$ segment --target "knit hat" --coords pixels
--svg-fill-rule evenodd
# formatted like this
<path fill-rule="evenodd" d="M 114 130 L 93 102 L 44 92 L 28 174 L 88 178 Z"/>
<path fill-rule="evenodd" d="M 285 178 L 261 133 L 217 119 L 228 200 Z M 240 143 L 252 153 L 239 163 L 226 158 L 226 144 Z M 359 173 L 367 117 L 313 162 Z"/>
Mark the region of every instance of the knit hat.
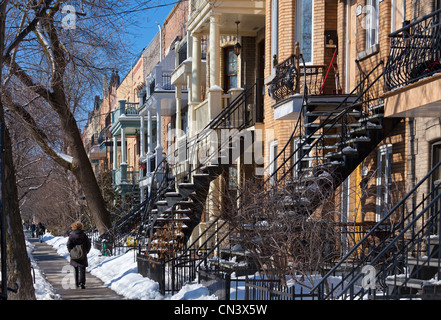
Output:
<path fill-rule="evenodd" d="M 78 222 L 74 222 L 72 225 L 72 229 L 75 230 L 82 230 L 83 226 L 83 224 L 81 222 L 77 221 Z"/>

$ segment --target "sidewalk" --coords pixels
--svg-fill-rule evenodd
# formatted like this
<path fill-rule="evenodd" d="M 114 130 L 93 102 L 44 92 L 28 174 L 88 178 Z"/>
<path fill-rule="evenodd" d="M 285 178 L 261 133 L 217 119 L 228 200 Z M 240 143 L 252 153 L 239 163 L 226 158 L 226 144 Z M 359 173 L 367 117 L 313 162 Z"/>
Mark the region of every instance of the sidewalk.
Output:
<path fill-rule="evenodd" d="M 125 300 L 123 296 L 119 295 L 112 290 L 104 286 L 104 283 L 98 278 L 86 272 L 86 289 L 75 288 L 71 288 L 74 281 L 74 274 L 73 268 L 66 259 L 58 255 L 54 248 L 44 242 L 40 243 L 37 239 L 27 239 L 36 247 L 32 253 L 32 254 L 39 267 L 53 287 L 60 296 L 62 300 Z"/>

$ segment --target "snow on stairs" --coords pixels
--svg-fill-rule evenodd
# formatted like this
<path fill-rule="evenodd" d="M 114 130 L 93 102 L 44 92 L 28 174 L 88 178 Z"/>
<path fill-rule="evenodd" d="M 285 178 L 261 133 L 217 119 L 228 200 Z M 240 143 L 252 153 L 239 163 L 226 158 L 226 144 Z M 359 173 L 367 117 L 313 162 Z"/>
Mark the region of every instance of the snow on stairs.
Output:
<path fill-rule="evenodd" d="M 299 167 L 300 171 L 299 177 L 304 181 L 307 177 L 312 181 L 324 173 L 332 174 L 332 184 L 335 188 L 345 179 L 392 130 L 400 119 L 384 119 L 384 105 L 382 101 L 369 102 L 372 106 L 366 108 L 366 103 L 352 102 L 342 103 L 337 109 L 334 102 L 327 104 L 325 99 L 320 99 L 320 105 L 308 104 L 304 116 L 304 122 L 305 133 L 302 139 L 303 143 L 301 151 L 302 157 Z"/>
<path fill-rule="evenodd" d="M 150 226 L 154 230 L 152 239 L 159 235 L 158 231 L 173 228 L 178 232 L 183 234 L 176 238 L 179 242 L 184 243 L 188 240 L 194 229 L 200 222 L 204 208 L 205 200 L 208 194 L 210 183 L 220 175 L 228 166 L 224 164 L 207 164 L 199 169 L 198 172 L 192 175 L 192 182 L 181 182 L 177 184 L 177 191 L 169 191 L 164 194 L 163 198 L 155 203 L 156 209 L 152 209 L 152 214 L 157 216 L 154 225 Z"/>
<path fill-rule="evenodd" d="M 441 287 L 438 281 L 433 281 L 438 271 L 441 267 L 441 253 L 439 245 L 439 236 L 432 236 L 424 239 L 428 251 L 415 256 L 406 257 L 406 259 L 403 270 L 408 271 L 403 274 L 399 274 L 386 278 L 385 283 L 387 287 L 388 295 L 390 297 L 398 296 L 403 298 L 441 300 Z"/>

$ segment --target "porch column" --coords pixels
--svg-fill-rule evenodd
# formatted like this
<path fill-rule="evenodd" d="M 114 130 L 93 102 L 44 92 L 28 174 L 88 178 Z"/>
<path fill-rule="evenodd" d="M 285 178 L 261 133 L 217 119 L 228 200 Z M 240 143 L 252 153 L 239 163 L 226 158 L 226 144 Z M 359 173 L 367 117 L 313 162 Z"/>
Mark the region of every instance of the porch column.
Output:
<path fill-rule="evenodd" d="M 162 123 L 160 106 L 160 102 L 159 99 L 156 103 L 156 108 L 157 128 L 156 127 L 157 134 L 157 142 L 155 150 L 156 152 L 156 166 L 158 166 L 161 162 L 163 158 L 162 157 L 163 148 L 161 143 L 162 137 Z"/>
<path fill-rule="evenodd" d="M 151 162 L 150 160 L 153 154 L 152 147 L 152 116 L 150 106 L 149 106 L 147 110 L 147 131 L 148 129 L 147 136 L 147 140 L 148 138 L 147 145 L 147 173 L 152 173 Z"/>
<path fill-rule="evenodd" d="M 126 161 L 126 149 L 125 147 L 126 143 L 125 138 L 125 133 L 124 128 L 121 128 L 121 164 L 127 164 Z"/>
<path fill-rule="evenodd" d="M 182 85 L 178 83 L 175 87 L 176 108 L 176 121 L 175 126 L 176 130 L 175 138 L 176 136 L 176 141 L 181 137 L 182 131 L 181 122 L 181 118 L 182 100 L 181 102 L 182 96 Z"/>
<path fill-rule="evenodd" d="M 210 17 L 209 43 L 210 57 L 209 65 L 210 67 L 210 88 L 215 86 L 219 86 L 220 70 L 220 43 L 219 20 L 219 14 L 212 14 Z"/>
<path fill-rule="evenodd" d="M 118 140 L 116 135 L 114 135 L 113 138 L 113 170 L 117 170 L 117 142 Z"/>
<path fill-rule="evenodd" d="M 145 131 L 145 119 L 144 115 L 141 115 L 140 118 L 140 158 L 144 158 L 145 154 L 145 143 L 144 139 Z"/>
<path fill-rule="evenodd" d="M 195 134 L 196 124 L 195 107 L 200 103 L 201 95 L 201 34 L 192 34 L 192 70 L 191 93 L 191 101 L 189 104 L 189 116 L 190 114 L 189 128 L 190 136 L 193 136 Z"/>
<path fill-rule="evenodd" d="M 126 141 L 124 128 L 121 128 L 121 156 L 120 171 L 121 183 L 127 181 L 127 165 L 128 167 L 126 156 Z"/>

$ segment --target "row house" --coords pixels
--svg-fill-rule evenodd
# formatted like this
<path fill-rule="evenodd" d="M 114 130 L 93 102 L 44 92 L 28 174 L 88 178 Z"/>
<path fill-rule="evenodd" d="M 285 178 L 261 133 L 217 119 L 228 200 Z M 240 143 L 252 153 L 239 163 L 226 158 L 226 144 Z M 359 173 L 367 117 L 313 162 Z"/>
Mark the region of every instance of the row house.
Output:
<path fill-rule="evenodd" d="M 111 112 L 116 104 L 116 90 L 119 85 L 119 76 L 117 71 L 112 71 L 110 79 L 109 81 L 105 75 L 103 82 L 103 88 L 102 99 L 99 95 L 95 97 L 93 110 L 89 112 L 88 119 L 83 132 L 84 145 L 88 153 L 89 158 L 93 165 L 94 172 L 97 175 L 112 168 L 112 147 L 113 145 L 110 132 L 111 120 Z"/>
<path fill-rule="evenodd" d="M 303 186 L 320 185 L 323 198 L 323 187 L 333 190 L 332 204 L 326 211 L 317 209 L 330 203 L 312 192 L 304 196 L 311 204 L 308 213 L 332 213 L 332 224 L 336 226 L 336 244 L 328 258 L 338 262 L 331 264 L 330 270 L 314 289 L 321 299 L 333 298 L 364 299 L 374 297 L 377 291 L 385 299 L 424 297 L 430 286 L 425 287 L 425 281 L 437 278 L 440 272 L 438 238 L 439 206 L 439 124 L 437 78 L 440 70 L 439 53 L 439 27 L 440 20 L 439 1 L 373 0 L 343 1 L 267 1 L 267 56 L 273 58 L 272 64 L 267 62 L 266 72 L 269 95 L 265 101 L 265 128 L 273 126 L 276 133 L 266 152 L 270 173 L 279 185 L 289 177 L 299 191 Z M 371 287 L 360 285 L 366 265 L 375 273 Z M 329 289 L 327 281 L 340 272 L 344 272 L 341 282 Z M 285 154 L 278 152 L 281 144 Z M 280 159 L 290 159 L 282 164 Z M 317 73 L 320 80 L 316 86 Z"/>
<path fill-rule="evenodd" d="M 145 246 L 138 254 L 139 269 L 145 271 L 151 256 L 167 253 L 168 258 L 174 257 L 173 266 L 187 266 L 189 259 L 208 260 L 213 253 L 222 253 L 223 247 L 233 244 L 227 218 L 239 213 L 248 181 L 253 181 L 287 209 L 276 213 L 311 217 L 304 223 L 321 222 L 324 215 L 328 215 L 325 226 L 333 229 L 331 236 L 321 238 L 314 250 L 319 253 L 320 267 L 308 272 L 322 274 L 322 280 L 312 284 L 311 298 L 370 298 L 378 290 L 385 299 L 424 294 L 426 281 L 439 274 L 440 251 L 438 244 L 440 194 L 438 190 L 441 133 L 438 113 L 439 95 L 437 88 L 440 66 L 439 34 L 441 13 L 439 1 L 383 0 L 317 0 L 217 1 L 191 0 L 178 2 L 160 32 L 160 58 L 137 84 L 138 101 L 133 94 L 119 97 L 119 119 L 127 117 L 128 106 L 136 100 L 136 124 L 131 125 L 139 134 L 139 158 L 133 160 L 140 170 L 139 183 L 144 205 L 116 227 L 132 223 Z M 287 270 L 300 263 L 292 252 L 287 260 L 271 257 L 265 268 L 280 260 L 286 261 Z M 156 234 L 157 229 L 174 231 L 163 248 Z M 370 286 L 360 284 L 367 266 L 376 272 Z M 121 129 L 121 164 L 127 163 L 124 139 L 127 133 Z M 257 211 L 249 225 L 268 226 Z M 341 283 L 329 287 L 330 276 L 341 276 Z M 249 163 L 245 156 L 249 147 L 253 156 Z M 114 166 L 119 161 L 114 150 Z M 189 254 L 194 249 L 198 257 Z"/>

